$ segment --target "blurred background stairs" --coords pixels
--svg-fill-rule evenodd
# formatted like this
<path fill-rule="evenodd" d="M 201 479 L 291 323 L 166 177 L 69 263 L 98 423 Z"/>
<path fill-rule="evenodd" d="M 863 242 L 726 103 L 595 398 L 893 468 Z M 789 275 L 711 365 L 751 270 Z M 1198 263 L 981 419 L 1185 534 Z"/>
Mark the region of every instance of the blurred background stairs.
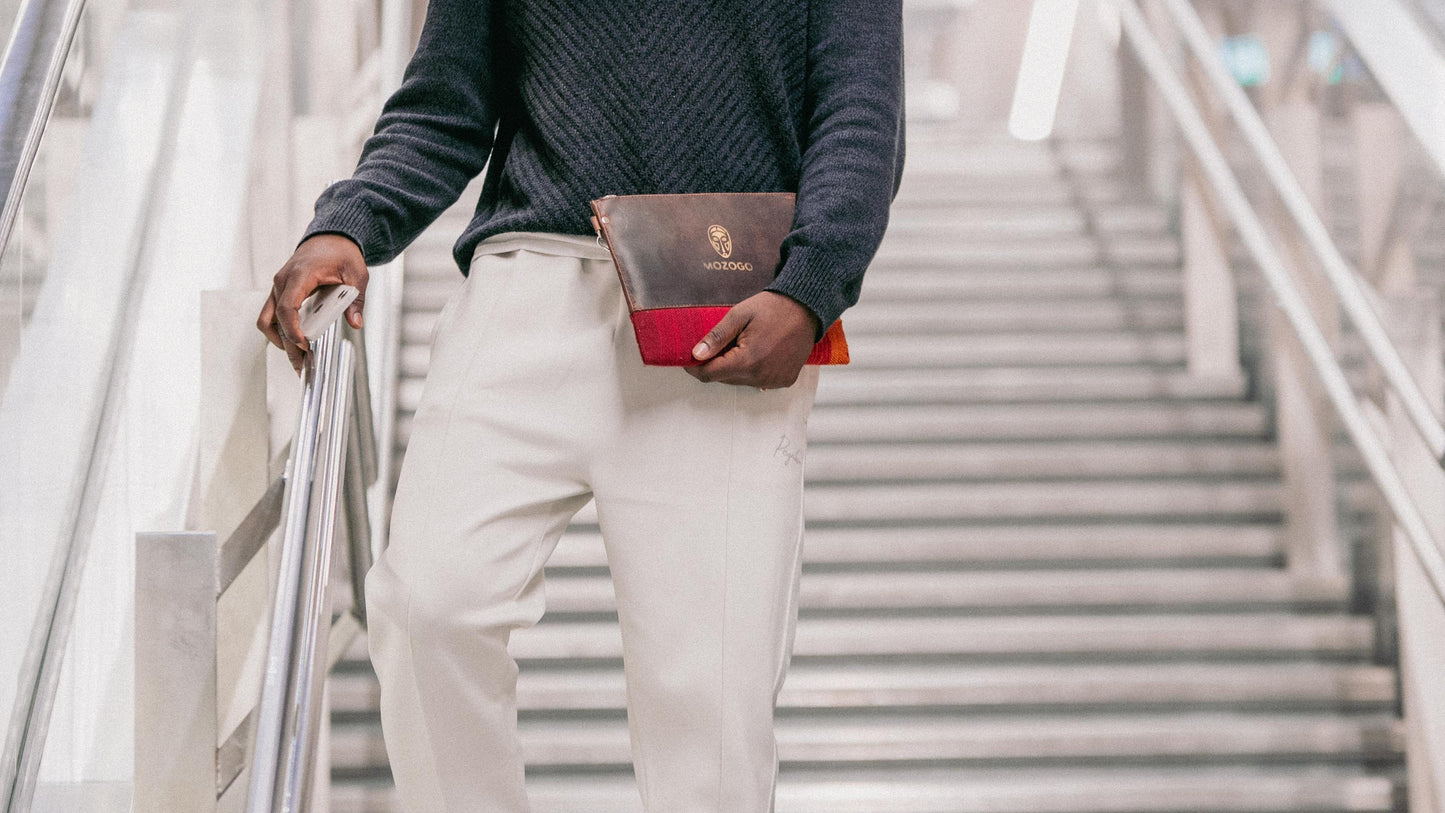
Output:
<path fill-rule="evenodd" d="M 1167 207 L 1125 197 L 1113 146 L 1094 141 L 1029 143 L 920 128 L 910 131 L 909 167 L 884 244 L 865 282 L 861 303 L 844 316 L 855 361 L 822 375 L 806 464 L 808 532 L 796 652 L 777 716 L 782 762 L 779 813 L 961 813 L 965 811 L 1387 811 L 1399 808 L 1402 747 L 1395 670 L 1377 663 L 1376 631 L 1352 584 L 1305 580 L 1283 568 L 1281 470 L 1270 417 L 1249 379 L 1203 381 L 1186 374 L 1179 241 Z M 548 614 L 536 628 L 515 635 L 522 728 L 536 813 L 639 811 L 629 760 L 619 642 L 605 562 L 591 505 L 571 525 L 548 569 Z M 396 810 L 376 708 L 377 689 L 362 640 L 331 679 L 333 805 L 335 811 Z M 461 280 L 449 252 L 477 197 L 474 188 L 409 250 L 397 444 L 402 451 L 427 365 L 428 343 L 438 310 Z M 1372 534 L 1374 496 L 1358 461 L 1341 443 L 1343 529 Z"/>

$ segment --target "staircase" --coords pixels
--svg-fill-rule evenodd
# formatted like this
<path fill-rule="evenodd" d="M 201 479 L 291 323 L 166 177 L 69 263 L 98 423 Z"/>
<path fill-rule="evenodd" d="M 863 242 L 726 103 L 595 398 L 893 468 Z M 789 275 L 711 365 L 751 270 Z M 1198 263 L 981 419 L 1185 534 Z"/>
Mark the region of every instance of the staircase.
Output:
<path fill-rule="evenodd" d="M 845 316 L 855 363 L 824 371 L 812 420 L 805 503 L 809 527 L 794 664 L 779 704 L 780 813 L 1076 813 L 1112 811 L 1387 811 L 1401 809 L 1402 741 L 1393 667 L 1376 664 L 1373 620 L 1357 611 L 1352 585 L 1298 580 L 1283 568 L 1279 461 L 1266 408 L 1251 398 L 1248 380 L 1195 380 L 1185 373 L 1178 243 L 1166 209 L 1123 201 L 1110 147 L 1093 142 L 1037 145 L 919 130 L 910 133 L 909 174 L 859 305 Z M 536 813 L 638 811 L 629 761 L 618 631 L 595 515 L 589 505 L 570 528 L 548 568 L 548 616 L 512 642 L 523 667 L 518 696 Z M 395 810 L 376 710 L 376 686 L 362 643 L 331 679 L 333 811 Z M 436 314 L 459 279 L 448 252 L 469 211 L 451 210 L 409 253 L 398 444 L 404 446 Z M 1369 533 L 1373 498 L 1358 461 L 1342 449 L 1344 528 Z"/>

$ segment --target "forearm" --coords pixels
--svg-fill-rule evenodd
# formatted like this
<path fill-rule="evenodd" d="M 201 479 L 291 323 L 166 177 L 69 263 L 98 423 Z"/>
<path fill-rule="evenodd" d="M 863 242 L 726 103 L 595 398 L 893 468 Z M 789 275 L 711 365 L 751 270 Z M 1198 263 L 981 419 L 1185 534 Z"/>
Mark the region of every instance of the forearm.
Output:
<path fill-rule="evenodd" d="M 847 308 L 856 303 L 864 273 L 883 236 L 904 155 L 901 3 L 897 0 L 815 0 L 810 11 L 807 137 L 802 160 L 794 227 L 784 243 L 784 263 L 771 289 L 801 302 L 819 318 L 819 336 Z"/>
<path fill-rule="evenodd" d="M 330 185 L 317 200 L 315 216 L 301 239 L 326 232 L 343 234 L 359 245 L 369 265 L 391 260 L 456 199 L 485 164 L 490 153 L 496 121 L 490 42 L 490 3 L 479 0 L 431 0 L 418 49 L 409 63 L 401 87 L 386 101 L 372 136 L 367 140 L 353 177 Z"/>

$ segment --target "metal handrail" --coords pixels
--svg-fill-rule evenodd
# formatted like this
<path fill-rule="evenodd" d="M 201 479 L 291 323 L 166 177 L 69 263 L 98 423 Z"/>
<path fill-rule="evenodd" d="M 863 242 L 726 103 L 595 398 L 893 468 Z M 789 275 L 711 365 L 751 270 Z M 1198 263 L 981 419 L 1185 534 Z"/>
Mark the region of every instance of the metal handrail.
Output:
<path fill-rule="evenodd" d="M 1372 301 L 1372 295 L 1333 242 L 1327 228 L 1292 172 L 1265 124 L 1238 83 L 1229 76 L 1204 25 L 1187 0 L 1162 0 L 1163 4 L 1237 124 L 1305 240 L 1320 261 L 1323 272 L 1340 297 L 1340 303 L 1390 386 L 1400 397 L 1402 406 L 1437 461 L 1445 467 L 1445 425 L 1429 404 L 1429 400 L 1391 340 Z"/>
<path fill-rule="evenodd" d="M 332 641 L 330 567 L 338 513 L 344 510 L 354 601 L 350 615 L 342 617 L 349 635 L 364 625 L 363 580 L 371 555 L 371 528 L 366 508 L 366 488 L 375 478 L 375 451 L 361 337 L 337 320 L 310 342 L 297 430 L 286 472 L 281 560 L 272 611 L 261 698 L 256 709 L 247 804 L 248 813 L 305 810 L 309 802 L 320 723 L 319 716 L 324 678 L 347 642 Z"/>
<path fill-rule="evenodd" d="M 1122 30 L 1147 74 L 1153 80 L 1214 191 L 1260 269 L 1274 299 L 1298 337 L 1306 355 L 1396 519 L 1403 529 L 1437 596 L 1445 602 L 1445 559 L 1421 512 L 1406 487 L 1387 450 L 1355 396 L 1343 370 L 1303 296 L 1276 249 L 1179 76 L 1174 71 L 1134 0 L 1118 0 Z M 1272 180 L 1280 172 L 1298 188 L 1277 149 L 1260 157 L 1268 166 Z M 1343 297 L 1361 299 L 1349 313 L 1363 310 L 1370 316 L 1374 315 L 1362 293 L 1349 285 L 1341 291 Z M 1174 13 L 1181 0 L 1163 0 Z M 1215 58 L 1211 49 L 1201 61 L 1212 63 Z M 1193 17 L 1193 10 L 1186 6 L 1181 10 Z M 1204 30 L 1196 15 L 1197 32 Z M 1391 351 L 1395 348 L 1385 339 Z"/>
<path fill-rule="evenodd" d="M 28 0 L 19 12 L 0 72 L 0 187 L 5 190 L 4 204 L 0 208 L 0 252 L 6 247 L 19 212 L 24 190 L 58 91 L 68 53 L 85 6 L 85 0 Z"/>
<path fill-rule="evenodd" d="M 1445 45 L 1445 3 L 1441 3 L 1440 0 L 1410 0 L 1409 7 L 1414 13 L 1417 19 L 1421 21 L 1426 34 L 1432 38 L 1437 44 Z"/>
<path fill-rule="evenodd" d="M 1380 88 L 1411 131 L 1438 172 L 1445 176 L 1445 118 L 1439 102 L 1445 91 L 1445 35 L 1439 27 L 1445 20 L 1445 6 L 1428 13 L 1425 3 L 1396 0 L 1374 0 L 1366 4 L 1355 0 L 1319 0 L 1318 4 L 1327 11 L 1349 40 L 1354 51 L 1364 62 Z"/>

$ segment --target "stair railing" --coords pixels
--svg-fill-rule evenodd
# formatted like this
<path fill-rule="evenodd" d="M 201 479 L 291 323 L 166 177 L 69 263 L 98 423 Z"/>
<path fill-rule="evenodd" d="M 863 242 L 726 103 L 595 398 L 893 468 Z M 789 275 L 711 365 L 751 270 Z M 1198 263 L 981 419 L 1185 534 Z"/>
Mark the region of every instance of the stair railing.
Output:
<path fill-rule="evenodd" d="M 1431 453 L 1445 465 L 1445 428 L 1385 328 L 1378 310 L 1378 297 L 1353 270 L 1330 236 L 1328 229 L 1303 190 L 1265 124 L 1238 83 L 1231 78 L 1217 55 L 1216 46 L 1198 15 L 1186 0 L 1161 0 L 1188 48 L 1192 51 L 1236 123 L 1299 230 L 1318 259 L 1327 278 L 1340 297 L 1340 303 L 1360 335 L 1374 362 L 1379 366 Z"/>
<path fill-rule="evenodd" d="M 366 511 L 366 489 L 375 479 L 375 449 L 365 372 L 364 343 L 343 337 L 340 322 L 335 322 L 313 341 L 304 371 L 300 419 L 287 470 L 281 560 L 270 620 L 270 635 L 261 695 L 256 711 L 247 812 L 305 810 L 309 803 L 320 731 L 326 723 L 321 714 L 325 677 L 360 626 L 342 617 L 343 630 L 333 647 L 330 567 L 339 506 L 344 502 L 353 595 L 351 619 L 364 623 L 364 575 L 370 566 L 371 530 Z"/>
<path fill-rule="evenodd" d="M 1305 296 L 1275 246 L 1198 108 L 1134 0 L 1117 0 L 1123 35 L 1164 101 L 1210 187 L 1259 269 L 1274 301 L 1298 339 L 1308 361 L 1410 545 L 1438 599 L 1445 603 L 1445 555 L 1395 463 L 1378 427 L 1382 422 L 1372 405 L 1361 405 Z M 1204 69 L 1206 79 L 1223 100 L 1307 242 L 1320 261 L 1345 310 L 1364 339 L 1366 347 L 1437 462 L 1445 456 L 1445 428 L 1383 326 L 1375 295 L 1363 286 L 1343 258 L 1248 99 L 1219 63 L 1216 49 L 1196 11 L 1184 0 L 1159 0 Z"/>
<path fill-rule="evenodd" d="M 285 811 L 309 810 L 313 792 L 320 731 L 326 726 L 321 704 L 325 677 L 364 626 L 364 577 L 373 556 L 367 490 L 376 478 L 376 453 L 364 345 L 361 334 L 336 320 L 313 340 L 303 373 L 300 415 L 283 477 L 275 480 L 222 545 L 214 532 L 141 533 L 137 542 L 137 636 L 135 809 Z M 254 684 L 220 666 L 242 662 L 253 636 L 233 621 L 249 615 L 267 633 L 259 699 L 241 716 L 230 707 L 256 696 Z M 350 579 L 351 607 L 334 612 L 333 539 L 343 534 Z M 268 542 L 279 526 L 282 534 L 269 614 L 236 612 L 233 606 L 265 599 Z M 220 620 L 226 603 L 233 605 L 230 623 Z M 233 727 L 223 722 L 228 714 L 241 717 Z"/>

